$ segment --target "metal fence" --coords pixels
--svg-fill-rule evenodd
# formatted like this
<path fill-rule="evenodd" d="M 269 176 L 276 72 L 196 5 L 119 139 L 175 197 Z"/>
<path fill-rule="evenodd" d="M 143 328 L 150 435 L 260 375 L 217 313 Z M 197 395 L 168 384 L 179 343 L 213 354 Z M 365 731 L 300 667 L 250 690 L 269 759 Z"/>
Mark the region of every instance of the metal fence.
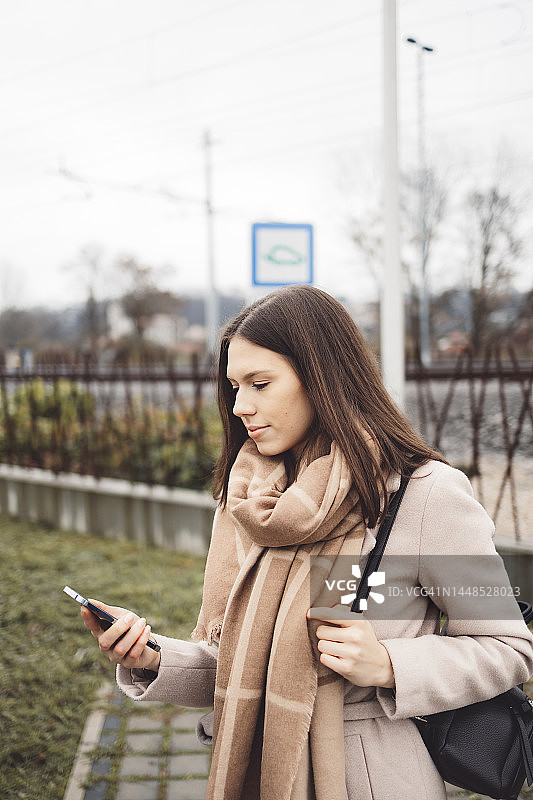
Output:
<path fill-rule="evenodd" d="M 0 461 L 21 466 L 49 469 L 56 473 L 67 472 L 128 479 L 137 482 L 204 489 L 208 486 L 219 443 L 217 421 L 212 402 L 212 376 L 199 368 L 197 359 L 192 358 L 188 368 L 128 367 L 105 369 L 86 363 L 82 365 L 48 365 L 28 372 L 0 370 Z"/>
<path fill-rule="evenodd" d="M 459 355 L 454 365 L 424 368 L 420 362 L 412 363 L 407 368 L 408 389 L 408 414 L 428 442 L 443 453 L 452 463 L 465 471 L 472 480 L 478 497 L 495 520 L 499 534 L 516 539 L 533 541 L 533 498 L 530 487 L 533 476 L 533 414 L 532 403 L 533 361 L 518 361 L 512 349 L 501 350 L 494 348 L 486 351 L 483 360 L 475 360 L 468 350 Z"/>
<path fill-rule="evenodd" d="M 188 366 L 179 369 L 153 366 L 101 368 L 87 362 L 81 365 L 50 365 L 28 372 L 0 370 L 0 461 L 22 466 L 121 478 L 153 484 L 206 489 L 220 443 L 220 429 L 214 405 L 213 375 L 193 358 Z M 513 351 L 488 350 L 482 360 L 475 360 L 468 350 L 459 355 L 455 363 L 424 368 L 419 361 L 407 364 L 407 414 L 428 442 L 471 477 L 477 494 L 495 520 L 499 534 L 521 541 L 533 530 L 533 498 L 529 495 L 533 474 L 533 418 L 532 403 L 533 361 L 518 361 Z"/>

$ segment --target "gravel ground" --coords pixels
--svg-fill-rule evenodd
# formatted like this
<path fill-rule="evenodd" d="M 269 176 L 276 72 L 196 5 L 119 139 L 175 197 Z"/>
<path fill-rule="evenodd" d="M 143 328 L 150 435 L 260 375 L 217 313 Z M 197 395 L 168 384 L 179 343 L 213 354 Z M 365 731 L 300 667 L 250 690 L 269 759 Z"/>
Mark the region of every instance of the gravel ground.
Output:
<path fill-rule="evenodd" d="M 496 523 L 496 537 L 516 540 L 533 541 L 533 420 L 531 414 L 531 392 L 528 399 L 529 403 L 520 431 L 519 442 L 512 460 L 512 472 L 515 500 L 515 511 L 514 515 L 510 480 L 503 483 L 507 464 L 504 419 L 508 420 L 509 440 L 513 441 L 518 425 L 523 402 L 523 393 L 519 384 L 505 383 L 503 399 L 497 381 L 490 381 L 486 385 L 482 419 L 479 432 L 481 476 L 472 479 L 476 496 L 485 507 Z M 452 464 L 467 472 L 472 462 L 473 444 L 472 418 L 470 390 L 467 381 L 456 384 L 441 436 L 440 449 Z M 427 423 L 424 427 L 421 421 L 419 396 L 419 389 L 414 382 L 407 382 L 406 403 L 408 416 L 430 444 L 434 444 L 435 427 L 431 420 L 428 398 L 428 386 L 422 389 Z M 448 384 L 444 382 L 430 382 L 429 387 L 438 417 L 442 412 L 448 390 Z M 474 388 L 474 404 L 479 403 L 480 385 L 478 380 Z M 504 485 L 501 501 L 497 501 Z"/>
<path fill-rule="evenodd" d="M 480 431 L 480 441 L 482 452 L 505 453 L 505 442 L 504 419 L 508 420 L 510 439 L 514 437 L 523 403 L 523 393 L 520 385 L 513 383 L 505 383 L 503 399 L 497 381 L 491 381 L 486 384 Z M 441 443 L 441 448 L 449 458 L 454 460 L 461 459 L 463 464 L 469 455 L 473 435 L 472 426 L 472 409 L 469 385 L 465 380 L 455 384 L 451 404 L 446 416 Z M 408 416 L 431 442 L 434 429 L 431 419 L 428 397 L 429 393 L 433 397 L 438 418 L 442 412 L 448 390 L 448 383 L 432 381 L 420 389 L 414 381 L 408 381 L 406 387 L 406 404 Z M 533 458 L 533 430 L 530 410 L 523 419 L 517 453 Z M 418 399 L 419 391 L 423 393 L 427 422 L 425 428 L 421 420 L 420 405 Z M 481 391 L 480 381 L 476 381 L 474 388 L 474 404 L 479 404 Z M 532 399 L 530 391 L 528 401 L 531 408 Z"/>

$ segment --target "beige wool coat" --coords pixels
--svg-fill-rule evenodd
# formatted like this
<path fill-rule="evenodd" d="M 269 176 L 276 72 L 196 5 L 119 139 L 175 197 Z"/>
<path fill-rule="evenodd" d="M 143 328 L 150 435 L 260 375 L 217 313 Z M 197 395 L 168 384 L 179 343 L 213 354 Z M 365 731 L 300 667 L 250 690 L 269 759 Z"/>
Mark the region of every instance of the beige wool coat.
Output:
<path fill-rule="evenodd" d="M 472 582 L 475 559 L 456 557 L 493 555 L 499 565 L 495 582 L 508 586 L 508 578 L 493 545 L 494 525 L 474 496 L 469 482 L 463 473 L 435 460 L 417 470 L 409 483 L 386 548 L 386 554 L 406 556 L 403 579 L 407 587 L 425 587 L 429 594 L 407 592 L 396 600 L 394 619 L 370 619 L 377 637 L 388 650 L 394 671 L 395 689 L 356 686 L 346 681 L 344 715 L 347 800 L 446 800 L 444 784 L 426 750 L 412 716 L 455 708 L 491 697 L 527 680 L 533 673 L 533 637 L 517 612 L 515 619 L 459 619 L 462 599 L 439 590 L 444 584 L 465 585 Z M 217 647 L 155 635 L 161 646 L 161 666 L 156 680 L 148 681 L 143 673 L 117 667 L 117 680 L 121 690 L 137 701 L 159 700 L 191 707 L 205 707 L 213 705 Z M 361 555 L 368 555 L 375 543 L 375 530 L 367 530 Z M 439 608 L 449 616 L 448 636 L 439 636 Z M 209 744 L 210 716 L 205 717 L 199 727 L 199 738 Z M 389 492 L 399 487 L 398 474 L 388 481 Z"/>

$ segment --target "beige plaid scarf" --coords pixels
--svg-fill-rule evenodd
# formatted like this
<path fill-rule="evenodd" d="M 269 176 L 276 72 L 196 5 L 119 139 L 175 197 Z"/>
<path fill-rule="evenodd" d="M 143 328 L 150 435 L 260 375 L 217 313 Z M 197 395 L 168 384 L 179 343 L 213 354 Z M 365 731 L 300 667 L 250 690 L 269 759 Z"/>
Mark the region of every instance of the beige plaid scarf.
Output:
<path fill-rule="evenodd" d="M 340 596 L 326 591 L 325 582 L 338 555 L 351 555 L 357 563 L 365 530 L 356 493 L 345 459 L 334 442 L 329 454 L 317 459 L 301 470 L 295 482 L 288 487 L 283 458 L 261 456 L 252 440 L 245 442 L 231 471 L 227 508 L 217 513 L 206 568 L 202 608 L 192 638 L 210 642 L 220 636 L 214 707 L 213 759 L 205 800 L 346 800 L 343 719 L 344 678 L 320 664 L 315 631 L 319 623 L 306 621 L 307 608 L 321 604 L 331 606 L 340 602 Z M 311 586 L 324 587 L 312 596 Z M 312 556 L 313 583 L 309 577 Z"/>

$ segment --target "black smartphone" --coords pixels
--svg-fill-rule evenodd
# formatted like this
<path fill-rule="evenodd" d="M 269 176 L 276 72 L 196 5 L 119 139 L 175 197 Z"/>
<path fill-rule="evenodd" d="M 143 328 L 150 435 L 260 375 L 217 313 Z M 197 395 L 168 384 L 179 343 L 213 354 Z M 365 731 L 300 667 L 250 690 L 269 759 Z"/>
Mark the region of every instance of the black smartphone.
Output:
<path fill-rule="evenodd" d="M 63 590 L 65 593 L 85 607 L 97 617 L 101 626 L 104 630 L 108 629 L 117 619 L 76 592 L 68 586 L 65 586 Z M 161 648 L 157 643 L 149 639 L 146 645 L 158 653 Z"/>

